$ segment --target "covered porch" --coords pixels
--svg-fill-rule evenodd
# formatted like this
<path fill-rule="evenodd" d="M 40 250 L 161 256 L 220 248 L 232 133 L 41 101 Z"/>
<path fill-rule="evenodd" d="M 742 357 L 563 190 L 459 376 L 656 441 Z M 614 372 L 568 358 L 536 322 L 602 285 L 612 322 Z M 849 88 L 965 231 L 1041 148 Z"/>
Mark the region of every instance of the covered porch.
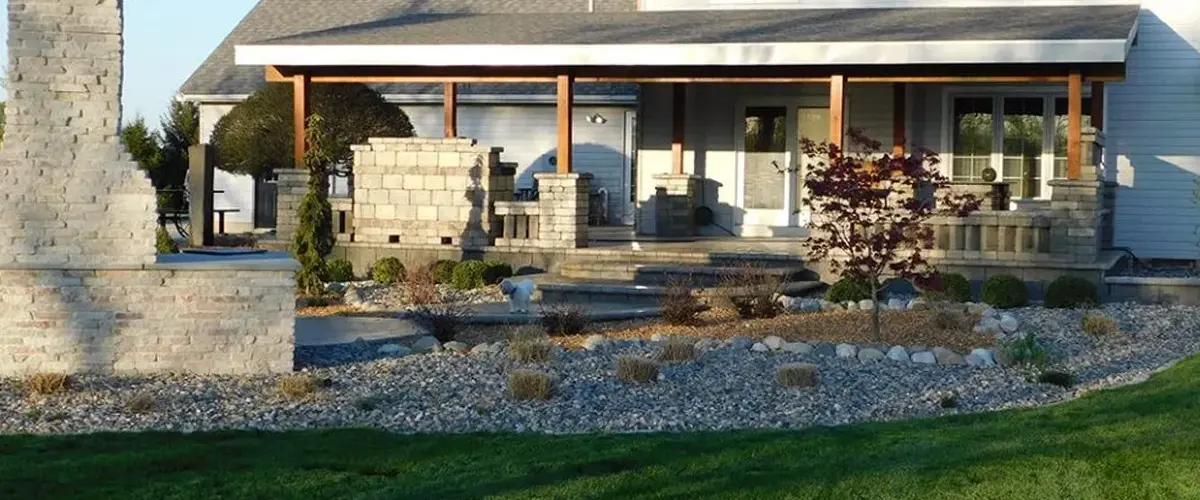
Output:
<path fill-rule="evenodd" d="M 801 175 L 779 172 L 807 162 L 796 151 L 801 137 L 844 145 L 846 130 L 858 127 L 899 155 L 921 146 L 941 153 L 945 173 L 975 192 L 1009 191 L 1017 200 L 964 221 L 943 221 L 935 257 L 1064 262 L 1093 261 L 1103 248 L 1107 193 L 1102 168 L 1104 83 L 1123 79 L 1127 53 L 1136 36 L 1137 6 L 961 9 L 873 9 L 584 14 L 429 16 L 417 23 L 375 23 L 237 47 L 237 63 L 266 66 L 266 79 L 294 85 L 296 138 L 304 137 L 310 85 L 343 82 L 438 82 L 444 84 L 445 138 L 457 138 L 457 86 L 468 83 L 552 82 L 557 85 L 558 137 L 554 171 L 535 174 L 541 187 L 537 201 L 517 201 L 511 192 L 485 195 L 486 244 L 506 248 L 577 248 L 589 246 L 588 203 L 592 179 L 574 169 L 574 87 L 576 83 L 633 82 L 641 85 L 635 171 L 630 179 L 637 234 L 656 238 L 805 236 Z M 1007 130 L 1029 122 L 1038 116 L 1034 131 L 1011 137 Z M 304 157 L 304 141 L 296 140 L 295 156 Z"/>

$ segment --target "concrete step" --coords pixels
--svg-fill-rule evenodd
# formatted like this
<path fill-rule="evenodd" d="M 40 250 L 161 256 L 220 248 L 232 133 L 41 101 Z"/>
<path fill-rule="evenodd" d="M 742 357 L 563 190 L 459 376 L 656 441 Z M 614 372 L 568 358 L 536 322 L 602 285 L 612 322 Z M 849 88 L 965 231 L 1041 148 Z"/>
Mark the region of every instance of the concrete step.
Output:
<path fill-rule="evenodd" d="M 550 304 L 567 302 L 581 304 L 606 304 L 617 303 L 626 304 L 632 307 L 652 307 L 660 305 L 667 292 L 667 287 L 659 285 L 646 285 L 629 282 L 607 281 L 596 281 L 592 282 L 547 280 L 543 279 L 538 284 L 542 304 Z M 796 281 L 782 284 L 780 293 L 791 296 L 801 296 L 826 286 L 818 281 Z M 746 292 L 741 289 L 717 287 L 709 288 L 699 287 L 701 297 L 715 299 L 736 295 Z"/>
<path fill-rule="evenodd" d="M 695 286 L 710 287 L 719 285 L 724 277 L 741 272 L 748 272 L 774 277 L 784 282 L 814 280 L 814 276 L 809 276 L 805 267 L 801 264 L 785 265 L 788 261 L 776 261 L 774 266 L 765 266 L 758 264 L 748 269 L 744 267 L 733 265 L 713 265 L 704 263 L 692 264 L 680 264 L 609 262 L 580 262 L 564 264 L 560 271 L 563 277 L 574 279 L 619 280 L 644 285 L 665 285 L 675 281 L 685 281 Z"/>

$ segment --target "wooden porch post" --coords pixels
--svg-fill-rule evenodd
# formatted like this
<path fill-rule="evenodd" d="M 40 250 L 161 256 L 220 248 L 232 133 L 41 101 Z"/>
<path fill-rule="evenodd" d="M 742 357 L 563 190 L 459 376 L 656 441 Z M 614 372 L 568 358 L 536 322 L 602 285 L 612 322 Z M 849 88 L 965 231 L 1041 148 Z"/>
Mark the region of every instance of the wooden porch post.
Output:
<path fill-rule="evenodd" d="M 295 75 L 293 79 L 293 101 L 294 107 L 293 111 L 294 127 L 294 168 L 301 169 L 305 168 L 306 144 L 306 128 L 310 113 L 310 105 L 309 98 L 311 83 L 311 78 L 306 75 Z"/>
<path fill-rule="evenodd" d="M 684 174 L 684 154 L 685 132 L 686 108 L 686 88 L 684 83 L 675 83 L 673 86 L 673 117 L 672 140 L 672 173 L 678 175 Z"/>
<path fill-rule="evenodd" d="M 893 83 L 893 143 L 892 156 L 902 156 L 906 153 L 907 119 L 907 85 L 904 83 Z"/>
<path fill-rule="evenodd" d="M 1104 82 L 1092 82 L 1091 87 L 1091 97 L 1092 101 L 1091 112 L 1091 126 L 1099 130 L 1103 130 L 1105 107 L 1104 108 L 1105 98 L 1105 86 Z"/>
<path fill-rule="evenodd" d="M 1081 137 L 1083 104 L 1082 99 L 1082 76 L 1080 72 L 1074 70 L 1068 77 L 1068 113 L 1067 136 L 1067 178 L 1071 180 L 1077 180 L 1081 178 L 1082 168 L 1082 160 Z"/>
<path fill-rule="evenodd" d="M 843 147 L 845 126 L 844 117 L 845 95 L 845 89 L 846 79 L 844 75 L 832 75 L 830 79 L 830 110 L 829 114 L 830 126 L 830 142 L 840 148 Z"/>
<path fill-rule="evenodd" d="M 557 76 L 557 113 L 558 129 L 557 172 L 563 174 L 572 173 L 573 135 L 573 91 L 574 77 L 568 73 Z"/>
<path fill-rule="evenodd" d="M 457 122 L 458 112 L 457 102 L 458 102 L 457 88 L 455 83 L 447 82 L 444 86 L 444 138 L 454 138 L 458 136 Z"/>

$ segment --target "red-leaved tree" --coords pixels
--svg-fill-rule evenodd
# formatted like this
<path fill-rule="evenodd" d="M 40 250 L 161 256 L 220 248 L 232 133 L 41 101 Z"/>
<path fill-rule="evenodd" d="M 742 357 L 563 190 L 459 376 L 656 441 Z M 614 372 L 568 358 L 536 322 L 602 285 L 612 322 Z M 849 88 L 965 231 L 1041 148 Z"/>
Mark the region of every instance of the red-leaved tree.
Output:
<path fill-rule="evenodd" d="M 924 287 L 936 286 L 934 269 L 922 255 L 922 249 L 931 246 L 935 232 L 924 223 L 935 215 L 966 216 L 979 209 L 981 200 L 969 195 L 955 195 L 948 190 L 949 179 L 937 172 L 939 160 L 933 151 L 918 150 L 909 155 L 892 155 L 880 152 L 881 144 L 862 135 L 859 131 L 852 130 L 846 135 L 859 152 L 845 152 L 836 145 L 803 139 L 801 146 L 802 154 L 813 159 L 803 170 L 806 193 L 802 202 L 811 212 L 811 235 L 807 242 L 810 259 L 827 259 L 833 271 L 864 281 L 870 286 L 872 299 L 878 301 L 882 277 L 889 276 L 904 278 Z M 881 341 L 880 305 L 876 304 L 872 313 L 872 332 L 876 341 Z"/>

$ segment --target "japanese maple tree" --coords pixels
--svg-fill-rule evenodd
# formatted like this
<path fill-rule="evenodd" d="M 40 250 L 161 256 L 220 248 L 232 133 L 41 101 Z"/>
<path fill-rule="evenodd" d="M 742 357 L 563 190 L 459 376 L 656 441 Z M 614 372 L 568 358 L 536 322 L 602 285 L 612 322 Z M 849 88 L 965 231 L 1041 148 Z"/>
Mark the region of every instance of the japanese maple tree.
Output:
<path fill-rule="evenodd" d="M 816 143 L 805 138 L 801 144 L 801 154 L 813 159 L 803 170 L 805 195 L 802 204 L 811 211 L 811 234 L 806 244 L 810 257 L 816 260 L 827 259 L 833 271 L 868 282 L 873 300 L 878 301 L 882 277 L 899 276 L 921 286 L 936 286 L 934 269 L 922 254 L 922 249 L 931 246 L 935 236 L 932 228 L 925 224 L 931 217 L 942 215 L 964 217 L 979 209 L 981 200 L 969 195 L 956 195 L 947 188 L 950 180 L 938 172 L 938 156 L 929 150 L 917 150 L 907 155 L 894 155 L 880 152 L 881 144 L 852 129 L 846 136 L 856 151 L 847 152 L 832 143 Z M 876 341 L 881 341 L 880 307 L 877 303 L 872 312 L 872 332 Z"/>

